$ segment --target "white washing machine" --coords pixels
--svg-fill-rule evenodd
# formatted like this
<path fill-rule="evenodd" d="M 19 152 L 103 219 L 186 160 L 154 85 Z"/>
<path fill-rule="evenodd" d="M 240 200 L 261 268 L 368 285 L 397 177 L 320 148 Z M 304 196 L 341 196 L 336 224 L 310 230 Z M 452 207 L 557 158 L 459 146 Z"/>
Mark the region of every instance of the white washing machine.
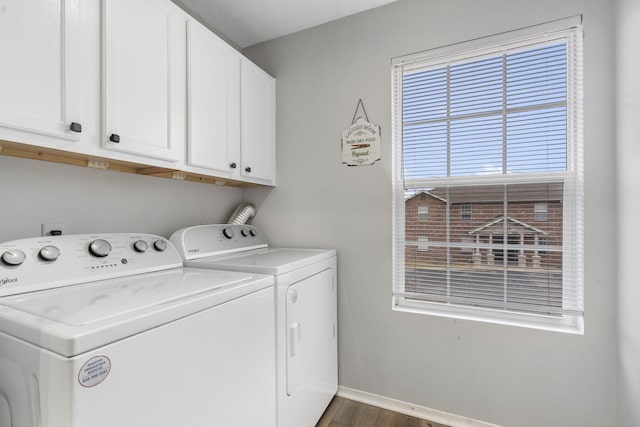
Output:
<path fill-rule="evenodd" d="M 216 224 L 191 227 L 177 231 L 170 238 L 184 259 L 185 266 L 274 275 L 276 290 L 275 310 L 276 314 L 277 370 L 277 427 L 314 427 L 338 389 L 337 362 L 337 300 L 336 251 L 324 249 L 269 248 L 266 239 L 257 228 L 247 225 Z"/>
<path fill-rule="evenodd" d="M 150 427 L 275 426 L 275 366 L 274 348 L 273 277 L 259 274 L 184 268 L 178 252 L 167 240 L 157 236 L 142 234 L 111 234 L 107 235 L 75 235 L 26 239 L 0 244 L 0 427 Z"/>

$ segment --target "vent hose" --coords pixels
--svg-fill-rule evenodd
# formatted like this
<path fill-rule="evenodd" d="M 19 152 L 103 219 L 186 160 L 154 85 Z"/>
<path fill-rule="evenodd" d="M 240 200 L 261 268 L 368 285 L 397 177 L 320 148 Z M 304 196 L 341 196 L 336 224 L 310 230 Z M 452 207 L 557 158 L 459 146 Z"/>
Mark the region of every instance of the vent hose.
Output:
<path fill-rule="evenodd" d="M 235 224 L 239 225 L 247 223 L 251 218 L 255 216 L 256 212 L 256 207 L 252 203 L 244 202 L 237 206 L 226 224 Z"/>

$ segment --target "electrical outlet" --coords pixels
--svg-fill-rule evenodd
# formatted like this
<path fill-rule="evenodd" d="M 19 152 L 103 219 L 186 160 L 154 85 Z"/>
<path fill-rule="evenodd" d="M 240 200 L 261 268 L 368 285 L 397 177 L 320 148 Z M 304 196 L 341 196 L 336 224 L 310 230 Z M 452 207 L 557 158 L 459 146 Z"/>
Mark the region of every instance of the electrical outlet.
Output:
<path fill-rule="evenodd" d="M 61 223 L 44 223 L 42 224 L 41 235 L 44 236 L 49 236 L 56 235 L 65 234 L 65 224 Z"/>

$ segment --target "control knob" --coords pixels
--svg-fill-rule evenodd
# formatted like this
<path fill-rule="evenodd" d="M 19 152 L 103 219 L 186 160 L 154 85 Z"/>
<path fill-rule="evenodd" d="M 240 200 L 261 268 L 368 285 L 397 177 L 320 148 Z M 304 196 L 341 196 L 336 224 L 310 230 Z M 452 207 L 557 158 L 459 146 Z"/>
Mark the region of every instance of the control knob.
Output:
<path fill-rule="evenodd" d="M 16 249 L 6 250 L 2 255 L 1 258 L 4 263 L 8 265 L 15 266 L 21 265 L 26 259 L 26 255 L 23 251 Z"/>
<path fill-rule="evenodd" d="M 153 245 L 156 250 L 159 251 L 163 251 L 167 248 L 167 244 L 166 241 L 157 239 L 159 240 L 155 240 Z"/>
<path fill-rule="evenodd" d="M 93 256 L 100 257 L 104 257 L 108 256 L 112 248 L 109 242 L 103 239 L 96 239 L 90 243 L 89 247 L 89 251 Z"/>
<path fill-rule="evenodd" d="M 256 234 L 254 230 L 249 228 L 243 228 L 241 232 L 242 236 L 245 237 L 250 237 L 248 236 L 255 237 L 256 235 Z"/>
<path fill-rule="evenodd" d="M 56 261 L 60 255 L 60 251 L 57 247 L 49 245 L 40 249 L 39 254 L 39 256 L 42 260 L 50 262 Z"/>
<path fill-rule="evenodd" d="M 136 252 L 143 253 L 147 251 L 148 249 L 148 245 L 146 241 L 140 239 L 134 242 L 133 247 Z"/>
<path fill-rule="evenodd" d="M 223 228 L 223 233 L 224 237 L 228 239 L 232 239 L 233 238 L 235 234 L 232 228 L 225 228 L 224 230 Z"/>

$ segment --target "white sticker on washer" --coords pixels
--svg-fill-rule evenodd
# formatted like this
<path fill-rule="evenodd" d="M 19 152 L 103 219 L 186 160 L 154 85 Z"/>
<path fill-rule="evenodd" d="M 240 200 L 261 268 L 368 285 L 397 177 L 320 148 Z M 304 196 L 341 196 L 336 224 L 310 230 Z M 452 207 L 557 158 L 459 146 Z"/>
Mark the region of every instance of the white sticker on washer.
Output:
<path fill-rule="evenodd" d="M 95 356 L 87 361 L 80 369 L 78 376 L 78 380 L 81 386 L 86 387 L 92 387 L 96 386 L 106 379 L 110 372 L 111 368 L 111 362 L 109 358 L 105 356 Z"/>

